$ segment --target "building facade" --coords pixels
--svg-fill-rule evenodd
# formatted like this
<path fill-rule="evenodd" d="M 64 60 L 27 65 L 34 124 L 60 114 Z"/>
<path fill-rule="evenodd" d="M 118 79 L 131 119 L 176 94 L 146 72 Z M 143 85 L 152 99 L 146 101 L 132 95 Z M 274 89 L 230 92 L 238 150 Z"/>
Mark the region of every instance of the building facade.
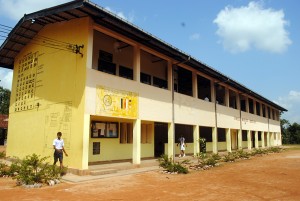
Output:
<path fill-rule="evenodd" d="M 200 153 L 199 138 L 206 138 L 206 150 L 214 152 L 275 146 L 281 145 L 280 115 L 285 109 L 199 61 L 98 6 L 86 1 L 74 1 L 24 16 L 14 28 L 0 48 L 0 65 L 14 70 L 11 99 L 8 133 L 7 155 L 22 157 L 33 153 L 51 157 L 53 153 L 52 142 L 57 132 L 61 130 L 69 157 L 65 157 L 65 164 L 69 167 L 84 171 L 88 169 L 88 165 L 98 162 L 131 159 L 133 164 L 140 164 L 142 158 L 158 157 L 163 153 L 173 157 L 180 152 L 176 146 L 177 140 L 182 134 L 187 140 L 187 154 Z"/>

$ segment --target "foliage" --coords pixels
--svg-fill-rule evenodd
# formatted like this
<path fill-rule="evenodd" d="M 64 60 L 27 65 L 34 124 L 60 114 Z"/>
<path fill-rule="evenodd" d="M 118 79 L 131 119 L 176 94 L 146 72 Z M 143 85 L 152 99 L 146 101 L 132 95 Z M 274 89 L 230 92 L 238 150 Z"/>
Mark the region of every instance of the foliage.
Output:
<path fill-rule="evenodd" d="M 206 139 L 204 138 L 199 138 L 200 148 L 200 152 L 202 153 L 206 153 Z"/>
<path fill-rule="evenodd" d="M 244 159 L 248 159 L 250 155 L 247 151 L 246 153 L 243 149 L 236 151 L 235 156 L 236 154 L 236 158 Z"/>
<path fill-rule="evenodd" d="M 281 119 L 280 124 L 281 122 L 281 126 L 282 140 L 283 144 L 300 144 L 300 124 L 296 123 L 290 124 L 290 122 L 289 121 L 285 119 Z"/>
<path fill-rule="evenodd" d="M 236 156 L 235 153 L 231 152 L 228 152 L 230 153 L 226 153 L 228 154 L 223 156 L 223 161 L 226 162 L 232 162 L 236 160 Z"/>
<path fill-rule="evenodd" d="M 1 162 L 0 163 L 0 174 L 1 178 L 3 176 L 8 176 L 9 174 L 9 166 L 8 166 L 5 164 Z"/>
<path fill-rule="evenodd" d="M 9 110 L 10 98 L 11 93 L 10 90 L 6 89 L 4 89 L 4 88 L 0 86 L 0 114 L 9 114 Z"/>
<path fill-rule="evenodd" d="M 195 156 L 197 157 L 199 166 L 203 167 L 203 166 L 207 165 L 208 166 L 215 166 L 217 163 L 219 159 L 220 161 L 221 157 L 219 154 L 209 154 L 203 153 L 199 153 Z"/>
<path fill-rule="evenodd" d="M 186 174 L 188 173 L 188 169 L 183 165 L 188 162 L 186 160 L 180 163 L 178 162 L 176 163 L 172 162 L 172 158 L 168 158 L 168 155 L 163 155 L 158 159 L 159 163 L 159 166 L 163 168 L 169 172 L 174 172 Z"/>
<path fill-rule="evenodd" d="M 0 158 L 5 158 L 6 155 L 4 151 L 0 152 Z"/>
<path fill-rule="evenodd" d="M 9 173 L 9 175 L 13 177 L 13 179 L 16 179 L 18 184 L 22 184 L 31 185 L 37 183 L 46 183 L 50 180 L 55 179 L 59 179 L 62 171 L 59 167 L 50 164 L 46 162 L 46 161 L 48 157 L 44 157 L 40 158 L 41 157 L 35 154 L 33 154 L 25 157 L 25 159 L 21 160 L 17 158 L 11 165 Z"/>

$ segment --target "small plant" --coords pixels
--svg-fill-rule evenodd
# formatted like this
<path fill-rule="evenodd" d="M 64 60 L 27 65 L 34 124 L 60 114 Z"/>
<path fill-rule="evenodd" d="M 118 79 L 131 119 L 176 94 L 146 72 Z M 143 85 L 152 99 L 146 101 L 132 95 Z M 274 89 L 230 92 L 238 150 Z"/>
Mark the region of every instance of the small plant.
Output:
<path fill-rule="evenodd" d="M 204 160 L 202 164 L 204 165 L 211 166 L 215 166 L 217 164 L 217 160 L 214 159 L 216 158 L 210 157 L 208 158 L 205 160 Z"/>
<path fill-rule="evenodd" d="M 0 163 L 0 174 L 1 178 L 3 176 L 8 176 L 9 174 L 9 166 L 8 166 L 5 164 L 1 162 Z"/>
<path fill-rule="evenodd" d="M 188 173 L 188 169 L 183 165 L 189 162 L 186 160 L 180 163 L 178 162 L 176 163 L 172 162 L 172 158 L 168 158 L 168 155 L 163 155 L 158 159 L 159 163 L 159 166 L 163 168 L 169 172 L 174 172 L 186 174 Z"/>
<path fill-rule="evenodd" d="M 282 151 L 283 150 L 279 147 L 270 147 L 270 149 L 269 147 L 267 151 L 270 153 L 278 153 Z"/>
<path fill-rule="evenodd" d="M 204 160 L 207 158 L 207 154 L 202 152 L 198 153 L 197 152 L 196 156 L 198 160 L 198 164 L 199 164 Z"/>
<path fill-rule="evenodd" d="M 46 183 L 50 180 L 55 179 L 59 179 L 61 174 L 61 173 L 66 170 L 60 170 L 60 168 L 56 166 L 48 164 L 46 161 L 48 157 L 44 157 L 40 158 L 41 157 L 35 154 L 31 154 L 33 155 L 26 156 L 25 159 L 21 160 L 17 158 L 14 161 L 11 165 L 9 172 L 9 175 L 14 179 L 16 179 L 18 184 L 20 185 L 24 184 L 26 185 L 30 185 L 40 183 Z"/>
<path fill-rule="evenodd" d="M 223 161 L 226 162 L 234 162 L 236 158 L 236 157 L 235 153 L 231 152 L 228 153 L 228 154 L 223 157 Z"/>
<path fill-rule="evenodd" d="M 4 151 L 0 152 L 0 158 L 5 158 L 6 155 Z"/>
<path fill-rule="evenodd" d="M 217 161 L 221 159 L 221 156 L 217 153 L 218 154 L 213 153 L 211 156 L 213 159 Z"/>
<path fill-rule="evenodd" d="M 241 150 L 239 150 L 235 153 L 236 157 L 236 158 L 247 159 L 248 159 L 250 155 L 247 151 L 246 153 L 242 148 Z"/>

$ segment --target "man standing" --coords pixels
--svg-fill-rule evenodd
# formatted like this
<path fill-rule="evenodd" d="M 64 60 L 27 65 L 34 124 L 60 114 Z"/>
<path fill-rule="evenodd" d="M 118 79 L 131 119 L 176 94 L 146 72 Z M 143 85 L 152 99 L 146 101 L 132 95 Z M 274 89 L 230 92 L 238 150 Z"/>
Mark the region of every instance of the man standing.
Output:
<path fill-rule="evenodd" d="M 61 139 L 62 134 L 63 133 L 59 132 L 57 134 L 57 139 L 54 139 L 53 142 L 53 148 L 55 149 L 54 156 L 54 161 L 53 165 L 57 165 L 56 164 L 59 159 L 60 163 L 60 167 L 62 170 L 63 166 L 63 151 L 67 157 L 68 155 L 65 150 L 64 147 L 64 142 L 62 138 Z"/>

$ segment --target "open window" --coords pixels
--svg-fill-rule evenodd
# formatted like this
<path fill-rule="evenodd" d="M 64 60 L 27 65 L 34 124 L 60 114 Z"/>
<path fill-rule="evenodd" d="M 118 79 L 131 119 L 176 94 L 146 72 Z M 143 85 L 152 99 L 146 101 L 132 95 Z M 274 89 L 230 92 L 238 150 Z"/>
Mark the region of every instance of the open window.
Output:
<path fill-rule="evenodd" d="M 253 99 L 249 98 L 248 97 L 249 109 L 249 113 L 254 114 L 254 104 Z"/>
<path fill-rule="evenodd" d="M 174 89 L 176 92 L 190 96 L 194 95 L 193 94 L 192 87 L 192 73 L 191 71 L 181 67 L 176 66 L 174 69 Z"/>
<path fill-rule="evenodd" d="M 217 84 L 215 85 L 216 93 L 216 103 L 222 105 L 226 105 L 225 100 L 225 87 L 221 85 Z"/>
<path fill-rule="evenodd" d="M 236 109 L 237 109 L 237 97 L 236 92 L 229 89 L 229 107 Z"/>
<path fill-rule="evenodd" d="M 203 100 L 210 101 L 211 101 L 211 81 L 208 79 L 199 75 L 197 75 L 197 82 L 198 94 L 198 98 Z"/>

